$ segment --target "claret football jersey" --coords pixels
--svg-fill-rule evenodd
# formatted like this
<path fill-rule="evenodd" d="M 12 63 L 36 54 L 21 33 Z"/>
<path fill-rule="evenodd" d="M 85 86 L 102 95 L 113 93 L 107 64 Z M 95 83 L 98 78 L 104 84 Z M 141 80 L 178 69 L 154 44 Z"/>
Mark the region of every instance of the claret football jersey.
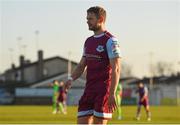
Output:
<path fill-rule="evenodd" d="M 99 35 L 95 35 L 88 38 L 87 39 L 85 42 L 84 47 L 83 58 L 84 56 L 86 61 L 87 67 L 87 74 L 86 78 L 87 78 L 85 90 L 85 92 L 105 92 L 109 91 L 109 89 L 111 81 L 111 75 L 112 69 L 110 65 L 110 59 L 117 58 L 121 57 L 120 45 L 117 39 L 112 35 L 108 32 L 106 31 Z"/>

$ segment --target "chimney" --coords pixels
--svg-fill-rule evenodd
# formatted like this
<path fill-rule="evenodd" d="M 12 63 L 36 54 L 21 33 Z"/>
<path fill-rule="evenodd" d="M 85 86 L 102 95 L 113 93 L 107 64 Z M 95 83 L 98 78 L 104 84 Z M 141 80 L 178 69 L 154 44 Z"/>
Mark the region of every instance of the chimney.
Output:
<path fill-rule="evenodd" d="M 24 67 L 25 59 L 23 55 L 21 55 L 19 59 L 20 65 L 20 73 L 21 75 L 20 74 L 21 81 L 24 81 Z"/>
<path fill-rule="evenodd" d="M 23 67 L 24 65 L 24 63 L 25 59 L 23 55 L 20 55 L 19 61 L 20 63 L 20 67 Z"/>
<path fill-rule="evenodd" d="M 11 65 L 11 69 L 14 70 L 15 68 L 15 64 L 13 62 Z"/>
<path fill-rule="evenodd" d="M 38 52 L 38 61 L 42 61 L 43 59 L 43 52 L 44 51 L 40 50 Z"/>
<path fill-rule="evenodd" d="M 39 80 L 41 80 L 43 77 L 43 52 L 44 51 L 40 50 L 38 52 L 38 64 L 37 71 L 38 75 L 37 73 L 38 79 Z"/>

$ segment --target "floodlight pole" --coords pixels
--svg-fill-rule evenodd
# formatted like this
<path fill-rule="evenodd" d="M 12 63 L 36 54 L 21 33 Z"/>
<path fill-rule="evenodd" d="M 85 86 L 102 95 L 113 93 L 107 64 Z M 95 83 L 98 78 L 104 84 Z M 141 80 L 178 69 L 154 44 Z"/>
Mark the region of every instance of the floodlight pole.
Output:
<path fill-rule="evenodd" d="M 68 53 L 68 80 L 71 76 L 71 68 L 72 70 L 71 63 L 71 54 L 72 54 L 70 50 Z"/>

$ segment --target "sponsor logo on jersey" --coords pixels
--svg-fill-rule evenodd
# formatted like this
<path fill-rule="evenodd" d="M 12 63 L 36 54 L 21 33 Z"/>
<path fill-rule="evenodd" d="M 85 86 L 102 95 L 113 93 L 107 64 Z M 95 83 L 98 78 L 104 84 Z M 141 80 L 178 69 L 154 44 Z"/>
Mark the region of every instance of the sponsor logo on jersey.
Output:
<path fill-rule="evenodd" d="M 99 46 L 95 49 L 99 52 L 103 52 L 104 51 L 104 47 L 101 45 L 97 45 Z"/>
<path fill-rule="evenodd" d="M 92 58 L 101 59 L 102 57 L 98 55 L 88 54 L 86 54 L 87 59 L 88 58 Z"/>

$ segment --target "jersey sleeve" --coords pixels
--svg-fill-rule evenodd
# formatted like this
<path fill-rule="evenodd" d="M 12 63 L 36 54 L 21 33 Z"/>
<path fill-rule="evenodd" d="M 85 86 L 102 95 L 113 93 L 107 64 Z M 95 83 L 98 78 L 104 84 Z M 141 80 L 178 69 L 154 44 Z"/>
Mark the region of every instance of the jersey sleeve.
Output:
<path fill-rule="evenodd" d="M 120 47 L 120 45 L 118 41 L 115 37 L 112 37 L 111 39 L 110 37 L 106 44 L 107 51 L 109 59 L 112 59 L 118 57 L 122 57 Z"/>
<path fill-rule="evenodd" d="M 147 97 L 148 93 L 148 88 L 146 87 L 144 87 L 145 94 Z"/>
<path fill-rule="evenodd" d="M 86 40 L 83 47 L 83 52 L 82 50 L 83 54 L 82 52 L 82 57 L 86 57 L 86 52 L 85 54 L 86 50 L 86 41 L 88 40 Z"/>
<path fill-rule="evenodd" d="M 85 52 L 85 45 L 83 48 L 83 52 L 82 56 L 85 57 L 86 57 Z"/>

